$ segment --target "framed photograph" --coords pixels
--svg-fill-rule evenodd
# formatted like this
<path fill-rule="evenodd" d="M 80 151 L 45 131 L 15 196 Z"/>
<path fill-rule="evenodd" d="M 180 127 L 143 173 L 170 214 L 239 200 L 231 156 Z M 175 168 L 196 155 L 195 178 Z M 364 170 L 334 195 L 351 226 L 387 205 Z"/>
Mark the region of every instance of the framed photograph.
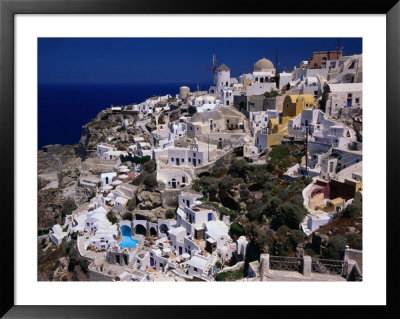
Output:
<path fill-rule="evenodd" d="M 395 0 L 383 4 L 340 1 L 331 6 L 321 3 L 256 4 L 252 2 L 236 6 L 205 1 L 196 5 L 179 1 L 12 1 L 0 0 L 0 109 L 3 179 L 2 187 L 3 203 L 2 291 L 1 314 L 5 318 L 107 318 L 117 316 L 152 317 L 203 316 L 245 317 L 251 311 L 304 316 L 315 306 L 331 315 L 352 316 L 362 311 L 390 317 L 396 314 L 394 261 L 396 216 L 395 189 L 398 135 L 400 6 Z"/>

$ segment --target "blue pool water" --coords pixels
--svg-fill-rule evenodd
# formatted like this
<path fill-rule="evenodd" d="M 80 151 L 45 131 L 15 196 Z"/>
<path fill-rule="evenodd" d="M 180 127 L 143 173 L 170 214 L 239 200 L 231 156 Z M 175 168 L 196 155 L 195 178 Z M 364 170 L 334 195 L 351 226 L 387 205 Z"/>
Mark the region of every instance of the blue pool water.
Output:
<path fill-rule="evenodd" d="M 127 248 L 125 247 L 131 248 L 135 247 L 138 242 L 138 240 L 131 237 L 131 231 L 130 227 L 123 225 L 121 228 L 122 240 L 119 245 L 121 247 Z"/>

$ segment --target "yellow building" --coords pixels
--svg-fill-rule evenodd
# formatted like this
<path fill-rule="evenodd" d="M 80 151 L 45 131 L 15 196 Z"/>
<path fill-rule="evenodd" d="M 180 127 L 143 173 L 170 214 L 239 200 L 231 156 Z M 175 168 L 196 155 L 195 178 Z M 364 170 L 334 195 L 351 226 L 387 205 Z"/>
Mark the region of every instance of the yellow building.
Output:
<path fill-rule="evenodd" d="M 312 94 L 304 94 L 300 95 L 287 95 L 284 100 L 283 103 L 282 113 L 282 117 L 289 117 L 293 118 L 299 115 L 305 109 L 310 109 L 313 107 L 316 102 Z"/>
<path fill-rule="evenodd" d="M 269 119 L 268 126 L 268 131 L 267 146 L 269 147 L 279 145 L 288 131 L 287 127 L 289 120 L 294 118 L 301 114 L 304 109 L 312 109 L 316 102 L 312 94 L 303 94 L 301 95 L 290 95 L 286 96 L 283 102 L 282 113 L 282 117 Z"/>
<path fill-rule="evenodd" d="M 322 203 L 322 201 L 314 206 L 314 209 L 319 211 L 323 211 L 327 213 L 341 211 L 344 207 L 344 199 L 337 197 L 337 198 L 330 200 L 325 204 Z M 319 194 L 317 195 L 322 195 L 322 197 L 320 196 L 318 197 L 323 199 L 323 194 Z"/>

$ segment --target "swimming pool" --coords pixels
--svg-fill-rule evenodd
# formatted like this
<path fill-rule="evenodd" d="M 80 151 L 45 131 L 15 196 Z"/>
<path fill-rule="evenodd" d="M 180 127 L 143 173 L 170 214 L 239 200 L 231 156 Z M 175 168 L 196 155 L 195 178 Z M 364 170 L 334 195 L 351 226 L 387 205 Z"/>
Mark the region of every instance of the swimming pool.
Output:
<path fill-rule="evenodd" d="M 122 240 L 119 244 L 120 247 L 126 247 L 131 248 L 135 247 L 138 242 L 138 240 L 131 237 L 131 228 L 125 225 L 124 224 L 121 228 Z"/>

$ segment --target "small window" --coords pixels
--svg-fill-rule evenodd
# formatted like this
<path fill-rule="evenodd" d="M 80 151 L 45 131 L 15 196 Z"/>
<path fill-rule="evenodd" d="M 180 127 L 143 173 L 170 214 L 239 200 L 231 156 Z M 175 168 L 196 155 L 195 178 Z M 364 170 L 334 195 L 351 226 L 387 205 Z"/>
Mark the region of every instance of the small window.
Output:
<path fill-rule="evenodd" d="M 194 271 L 197 272 L 199 270 L 195 267 L 194 266 Z"/>
<path fill-rule="evenodd" d="M 193 153 L 193 157 L 196 157 L 196 153 Z"/>
<path fill-rule="evenodd" d="M 174 158 L 171 158 L 171 161 L 174 162 Z"/>
<path fill-rule="evenodd" d="M 199 165 L 201 162 L 201 160 L 199 158 L 198 161 Z"/>
<path fill-rule="evenodd" d="M 191 162 L 191 158 L 188 158 L 188 161 Z"/>
<path fill-rule="evenodd" d="M 356 98 L 355 101 L 355 103 L 359 103 L 359 98 Z"/>
<path fill-rule="evenodd" d="M 184 163 L 184 159 L 182 157 L 181 162 Z"/>

